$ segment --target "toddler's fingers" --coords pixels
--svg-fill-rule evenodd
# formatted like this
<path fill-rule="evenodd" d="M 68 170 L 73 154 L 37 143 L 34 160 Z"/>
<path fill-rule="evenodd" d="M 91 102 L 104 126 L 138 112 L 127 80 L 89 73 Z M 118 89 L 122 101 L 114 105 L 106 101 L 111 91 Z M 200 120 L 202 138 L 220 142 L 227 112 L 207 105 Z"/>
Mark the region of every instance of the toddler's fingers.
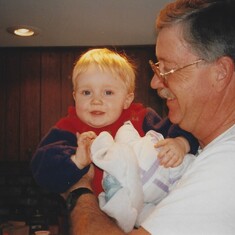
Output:
<path fill-rule="evenodd" d="M 89 143 L 96 138 L 96 134 L 92 131 L 88 131 L 90 132 L 85 132 L 81 134 L 80 135 L 78 141 L 80 143 L 85 143 L 83 144 L 88 143 Z"/>
<path fill-rule="evenodd" d="M 96 137 L 97 135 L 94 133 L 96 132 L 90 131 L 88 132 L 87 133 L 87 137 L 91 138 L 92 139 Z"/>
<path fill-rule="evenodd" d="M 97 136 L 94 132 L 90 132 L 89 134 L 90 142 L 92 143 L 94 141 Z"/>
<path fill-rule="evenodd" d="M 166 154 L 170 151 L 169 147 L 164 146 L 166 147 L 161 147 L 158 154 L 158 158 L 161 159 L 166 155 L 168 155 Z"/>
<path fill-rule="evenodd" d="M 169 161 L 172 159 L 173 155 L 173 153 L 171 152 L 167 152 L 163 157 L 159 159 L 160 165 L 164 166 L 165 168 L 167 166 Z"/>
<path fill-rule="evenodd" d="M 174 154 L 173 157 L 172 155 L 170 159 L 169 157 L 169 159 L 165 164 L 164 166 L 167 168 L 170 167 L 174 167 L 174 165 L 177 161 L 177 158 Z"/>
<path fill-rule="evenodd" d="M 79 138 L 80 134 L 81 133 L 77 132 L 76 133 L 77 140 Z"/>
<path fill-rule="evenodd" d="M 175 167 L 179 166 L 182 162 L 182 161 L 183 160 L 179 159 L 174 163 L 173 163 L 171 167 Z"/>
<path fill-rule="evenodd" d="M 156 148 L 162 147 L 166 145 L 168 141 L 167 139 L 162 139 L 164 140 L 160 140 L 153 146 Z"/>
<path fill-rule="evenodd" d="M 182 163 L 183 159 L 184 158 L 179 157 L 176 153 L 170 150 L 162 157 L 164 158 L 160 159 L 160 164 L 164 166 L 165 167 L 176 167 Z"/>

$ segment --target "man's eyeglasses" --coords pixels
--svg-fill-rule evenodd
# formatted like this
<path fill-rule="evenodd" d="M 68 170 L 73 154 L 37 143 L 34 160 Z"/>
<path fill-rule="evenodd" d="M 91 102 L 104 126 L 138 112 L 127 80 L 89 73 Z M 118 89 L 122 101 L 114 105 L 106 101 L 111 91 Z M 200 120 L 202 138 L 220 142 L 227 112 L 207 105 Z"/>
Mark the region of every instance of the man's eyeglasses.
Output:
<path fill-rule="evenodd" d="M 149 63 L 153 71 L 157 76 L 157 77 L 161 79 L 162 82 L 166 83 L 167 81 L 167 76 L 176 72 L 183 69 L 196 64 L 204 60 L 202 59 L 198 59 L 200 60 L 197 60 L 193 62 L 182 67 L 177 68 L 173 69 L 170 70 L 170 71 L 162 73 L 160 70 L 159 66 L 160 62 L 155 63 L 151 60 L 149 60 Z"/>

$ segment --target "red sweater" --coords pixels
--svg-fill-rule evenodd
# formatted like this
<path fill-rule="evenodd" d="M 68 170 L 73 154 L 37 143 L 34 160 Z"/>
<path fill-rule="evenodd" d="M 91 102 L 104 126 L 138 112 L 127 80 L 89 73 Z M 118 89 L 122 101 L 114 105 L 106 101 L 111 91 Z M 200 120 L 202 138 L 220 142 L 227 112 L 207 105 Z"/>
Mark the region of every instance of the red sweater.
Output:
<path fill-rule="evenodd" d="M 129 109 L 124 110 L 122 114 L 116 122 L 108 126 L 107 126 L 100 128 L 94 128 L 82 122 L 77 116 L 76 111 L 74 107 L 69 107 L 68 113 L 67 117 L 61 119 L 56 125 L 58 128 L 71 132 L 75 134 L 78 133 L 76 132 L 81 133 L 89 131 L 93 131 L 98 135 L 103 131 L 107 131 L 114 137 L 118 129 L 122 126 L 124 122 L 130 120 L 134 126 L 141 136 L 143 136 L 144 132 L 142 128 L 143 120 L 146 114 L 146 109 L 142 104 L 138 103 L 132 103 Z M 101 169 L 96 166 L 95 167 L 95 176 L 93 182 L 93 189 L 96 195 L 103 191 L 101 183 L 102 182 L 103 172 Z"/>

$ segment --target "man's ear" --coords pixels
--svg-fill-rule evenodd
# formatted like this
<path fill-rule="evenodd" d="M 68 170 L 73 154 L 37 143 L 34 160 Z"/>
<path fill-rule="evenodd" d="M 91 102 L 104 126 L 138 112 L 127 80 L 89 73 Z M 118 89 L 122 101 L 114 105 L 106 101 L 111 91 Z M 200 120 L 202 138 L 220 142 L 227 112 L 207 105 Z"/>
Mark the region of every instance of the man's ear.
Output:
<path fill-rule="evenodd" d="M 124 107 L 122 108 L 127 109 L 128 109 L 132 102 L 133 102 L 134 98 L 134 93 L 129 93 L 128 95 L 127 93 L 126 99 L 124 103 Z"/>
<path fill-rule="evenodd" d="M 230 82 L 233 76 L 234 70 L 234 65 L 233 61 L 230 57 L 226 56 L 224 56 L 220 58 L 216 61 L 217 71 L 217 75 L 216 79 L 217 85 L 217 91 L 222 91 Z"/>

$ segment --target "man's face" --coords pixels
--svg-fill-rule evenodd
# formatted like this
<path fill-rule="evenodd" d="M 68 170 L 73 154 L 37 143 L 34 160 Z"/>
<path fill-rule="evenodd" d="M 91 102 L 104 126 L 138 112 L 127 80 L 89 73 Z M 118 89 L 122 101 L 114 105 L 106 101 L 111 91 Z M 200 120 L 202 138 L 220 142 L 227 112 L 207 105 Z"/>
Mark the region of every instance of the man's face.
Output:
<path fill-rule="evenodd" d="M 151 82 L 151 86 L 152 88 L 164 93 L 165 89 L 169 94 L 167 100 L 167 105 L 169 109 L 169 118 L 172 122 L 180 125 L 180 127 L 195 134 L 198 131 L 213 117 L 211 106 L 213 102 L 214 91 L 213 86 L 213 79 L 211 79 L 211 67 L 204 61 L 192 65 L 168 75 L 166 78 L 166 82 L 164 84 L 155 74 Z M 162 29 L 158 36 L 156 46 L 156 52 L 159 63 L 159 68 L 162 73 L 170 71 L 172 69 L 176 69 L 192 63 L 202 58 L 200 58 L 193 53 L 182 38 L 181 26 L 174 26 L 172 27 Z"/>

